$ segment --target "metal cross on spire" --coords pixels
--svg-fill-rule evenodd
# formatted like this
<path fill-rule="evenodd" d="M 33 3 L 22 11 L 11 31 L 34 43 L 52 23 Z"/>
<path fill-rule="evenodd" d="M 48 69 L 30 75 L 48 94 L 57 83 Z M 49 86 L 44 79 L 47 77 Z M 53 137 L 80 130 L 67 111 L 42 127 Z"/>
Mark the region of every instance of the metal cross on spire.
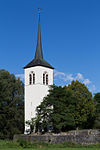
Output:
<path fill-rule="evenodd" d="M 39 10 L 39 16 L 40 14 L 42 9 L 41 9 L 39 5 L 38 12 Z"/>

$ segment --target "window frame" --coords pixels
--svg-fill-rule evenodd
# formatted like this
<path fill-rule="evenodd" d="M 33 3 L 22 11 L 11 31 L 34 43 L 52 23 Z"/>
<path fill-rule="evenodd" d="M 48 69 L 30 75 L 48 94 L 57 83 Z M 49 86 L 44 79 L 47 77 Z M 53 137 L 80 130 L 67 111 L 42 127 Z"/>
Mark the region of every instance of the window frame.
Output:
<path fill-rule="evenodd" d="M 35 74 L 32 70 L 29 75 L 29 85 L 31 85 L 35 84 Z"/>
<path fill-rule="evenodd" d="M 48 85 L 49 81 L 48 77 L 48 73 L 46 72 L 44 72 L 43 75 L 43 85 Z"/>

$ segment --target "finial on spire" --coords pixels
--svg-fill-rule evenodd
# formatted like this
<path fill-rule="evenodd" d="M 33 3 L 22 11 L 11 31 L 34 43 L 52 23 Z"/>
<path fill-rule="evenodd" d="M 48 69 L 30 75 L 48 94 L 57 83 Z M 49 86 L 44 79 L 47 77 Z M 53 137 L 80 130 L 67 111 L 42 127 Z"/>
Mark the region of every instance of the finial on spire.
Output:
<path fill-rule="evenodd" d="M 40 8 L 40 4 L 38 8 L 39 13 L 39 17 L 42 9 Z"/>

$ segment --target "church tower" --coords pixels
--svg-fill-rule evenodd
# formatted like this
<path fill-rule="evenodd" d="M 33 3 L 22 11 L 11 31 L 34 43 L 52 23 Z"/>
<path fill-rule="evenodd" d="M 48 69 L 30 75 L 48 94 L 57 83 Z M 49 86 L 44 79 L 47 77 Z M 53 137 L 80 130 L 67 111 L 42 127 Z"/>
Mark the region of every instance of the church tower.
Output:
<path fill-rule="evenodd" d="M 25 75 L 25 122 L 30 120 L 36 116 L 36 107 L 42 102 L 44 97 L 48 94 L 49 86 L 52 85 L 53 85 L 53 70 L 54 68 L 48 63 L 43 59 L 43 54 L 42 50 L 41 37 L 40 20 L 40 12 L 39 15 L 39 20 L 38 31 L 37 44 L 35 56 L 33 60 L 24 67 Z M 30 130 L 30 128 L 29 126 L 25 124 L 25 133 Z"/>

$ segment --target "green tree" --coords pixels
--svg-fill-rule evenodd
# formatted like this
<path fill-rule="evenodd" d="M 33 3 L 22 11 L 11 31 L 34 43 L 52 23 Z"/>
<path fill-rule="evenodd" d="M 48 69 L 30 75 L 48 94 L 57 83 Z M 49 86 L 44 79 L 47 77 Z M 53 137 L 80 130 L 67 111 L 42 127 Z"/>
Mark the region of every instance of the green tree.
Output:
<path fill-rule="evenodd" d="M 50 127 L 53 127 L 53 132 L 63 132 L 74 129 L 79 128 L 87 128 L 91 127 L 91 123 L 92 125 L 95 109 L 95 107 L 91 92 L 89 92 L 88 88 L 83 84 L 78 81 L 71 81 L 73 82 L 69 85 L 64 87 L 58 86 L 60 87 L 54 86 L 53 85 L 49 91 L 49 94 L 45 97 L 43 101 L 37 108 L 37 117 L 35 118 L 36 120 L 36 130 L 37 132 L 39 128 L 45 132 L 48 131 Z"/>
<path fill-rule="evenodd" d="M 95 114 L 94 127 L 95 128 L 100 129 L 100 93 L 96 93 L 94 97 L 95 107 L 96 107 Z"/>
<path fill-rule="evenodd" d="M 21 79 L 16 79 L 14 75 L 9 73 L 9 72 L 4 70 L 0 70 L 0 138 L 2 139 L 9 138 L 7 139 L 12 139 L 14 134 L 21 133 L 23 132 L 24 128 L 24 104 L 23 95 L 24 89 L 22 81 L 19 80 Z"/>
<path fill-rule="evenodd" d="M 76 104 L 76 108 L 74 114 L 74 116 L 76 127 L 83 128 L 92 128 L 94 116 L 95 114 L 95 107 L 91 92 L 88 89 L 85 85 L 86 84 L 83 84 L 80 82 L 76 80 L 77 81 L 72 81 L 72 82 L 69 86 L 68 84 L 68 89 L 72 91 L 72 94 L 74 98 L 75 98 L 77 102 Z"/>
<path fill-rule="evenodd" d="M 48 97 L 45 97 L 42 103 L 37 108 L 37 128 L 42 128 L 45 132 L 49 130 L 51 126 L 52 127 L 54 132 L 59 132 L 71 129 L 74 129 L 75 124 L 74 119 L 75 103 L 76 103 L 75 99 L 72 98 L 71 95 L 70 91 L 66 91 L 66 88 L 64 87 L 58 86 L 60 87 L 55 86 L 51 86 L 53 87 L 49 90 L 49 95 L 46 96 Z"/>

